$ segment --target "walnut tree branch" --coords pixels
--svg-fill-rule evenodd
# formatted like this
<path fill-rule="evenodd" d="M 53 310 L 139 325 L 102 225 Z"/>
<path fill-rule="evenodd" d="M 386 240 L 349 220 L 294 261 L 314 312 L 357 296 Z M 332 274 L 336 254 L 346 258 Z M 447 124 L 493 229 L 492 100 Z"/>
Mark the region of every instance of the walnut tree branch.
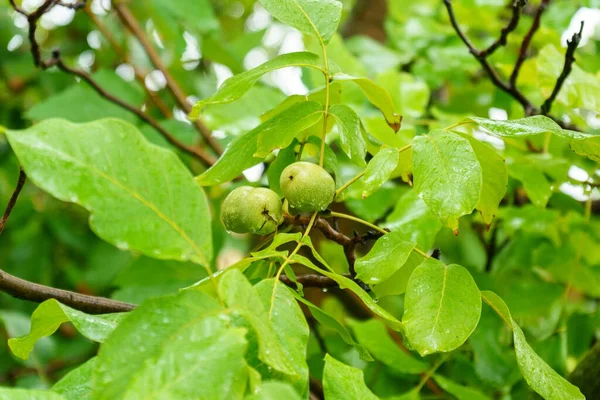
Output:
<path fill-rule="evenodd" d="M 24 185 L 26 180 L 26 175 L 24 171 L 21 166 L 17 184 L 15 189 L 13 193 L 10 198 L 4 213 L 0 221 L 0 235 L 3 231 L 5 226 L 8 219 Z"/>
<path fill-rule="evenodd" d="M 454 12 L 452 4 L 452 0 L 443 0 L 445 5 L 452 25 L 460 38 L 467 47 L 470 53 L 475 57 L 486 72 L 494 85 L 511 96 L 521 104 L 528 116 L 535 113 L 536 108 L 524 95 L 518 88 L 510 86 L 501 79 L 497 72 L 489 62 L 487 58 L 488 53 L 484 50 L 478 50 L 469 39 L 459 25 Z"/>
<path fill-rule="evenodd" d="M 480 54 L 485 57 L 492 55 L 499 47 L 506 45 L 507 41 L 508 35 L 515 30 L 519 22 L 522 9 L 527 3 L 527 0 L 514 0 L 512 6 L 512 15 L 507 25 L 501 29 L 501 33 L 498 39 L 492 43 L 489 47 L 481 51 L 480 50 Z"/>
<path fill-rule="evenodd" d="M 542 105 L 541 112 L 543 115 L 547 115 L 550 111 L 553 103 L 570 73 L 575 60 L 574 54 L 581 40 L 584 26 L 584 21 L 581 21 L 580 30 L 574 34 L 570 40 L 567 40 L 567 47 L 563 69 L 557 80 L 554 88 L 551 94 Z"/>
<path fill-rule="evenodd" d="M 214 157 L 203 150 L 195 147 L 186 145 L 175 138 L 154 119 L 134 106 L 123 101 L 105 90 L 87 73 L 81 70 L 68 67 L 62 60 L 60 51 L 54 50 L 51 58 L 47 60 L 43 60 L 41 54 L 39 45 L 35 37 L 38 21 L 45 12 L 49 11 L 52 6 L 56 4 L 56 0 L 47 0 L 36 10 L 28 14 L 18 7 L 14 1 L 10 0 L 11 6 L 18 12 L 26 16 L 29 24 L 29 37 L 31 48 L 31 52 L 35 65 L 44 70 L 53 67 L 57 67 L 62 71 L 78 77 L 83 80 L 88 84 L 100 95 L 106 99 L 132 113 L 150 125 L 156 130 L 170 143 L 181 150 L 190 154 L 209 166 L 213 164 L 215 160 Z"/>
<path fill-rule="evenodd" d="M 170 73 L 157 52 L 155 50 L 150 41 L 129 9 L 126 4 L 120 3 L 114 3 L 115 10 L 123 23 L 133 34 L 137 39 L 144 49 L 150 60 L 155 67 L 162 72 L 165 78 L 167 86 L 169 90 L 181 108 L 188 114 L 191 112 L 192 108 L 184 92 Z M 212 135 L 212 132 L 199 120 L 195 120 L 194 123 L 196 127 L 200 132 L 204 139 L 217 155 L 222 154 L 222 149 L 220 145 Z"/>
<path fill-rule="evenodd" d="M 65 290 L 58 289 L 34 283 L 21 279 L 6 272 L 0 269 L 0 291 L 8 294 L 16 298 L 39 303 L 46 300 L 53 298 L 64 304 L 81 311 L 95 314 L 100 313 L 122 312 L 132 310 L 135 306 L 131 304 L 100 297 L 85 295 Z M 17 184 L 8 203 L 0 223 L 0 234 L 1 234 L 25 183 L 26 179 L 25 173 L 21 167 Z"/>

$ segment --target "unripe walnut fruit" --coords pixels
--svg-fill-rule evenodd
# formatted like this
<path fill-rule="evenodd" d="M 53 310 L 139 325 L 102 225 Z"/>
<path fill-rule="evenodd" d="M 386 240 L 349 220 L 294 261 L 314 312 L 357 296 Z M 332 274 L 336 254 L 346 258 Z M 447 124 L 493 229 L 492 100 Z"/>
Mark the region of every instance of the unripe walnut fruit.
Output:
<path fill-rule="evenodd" d="M 280 185 L 284 195 L 291 207 L 298 212 L 312 212 L 325 210 L 330 205 L 333 200 L 335 192 L 335 182 L 329 173 L 318 165 L 307 162 L 297 162 L 290 165 L 283 170 L 280 179 Z"/>
<path fill-rule="evenodd" d="M 256 188 L 248 186 L 242 186 L 235 189 L 227 196 L 223 202 L 221 210 L 221 219 L 227 231 L 238 233 L 251 233 L 263 235 L 274 232 L 278 226 L 283 222 L 282 203 L 277 193 L 269 189 L 263 188 Z"/>

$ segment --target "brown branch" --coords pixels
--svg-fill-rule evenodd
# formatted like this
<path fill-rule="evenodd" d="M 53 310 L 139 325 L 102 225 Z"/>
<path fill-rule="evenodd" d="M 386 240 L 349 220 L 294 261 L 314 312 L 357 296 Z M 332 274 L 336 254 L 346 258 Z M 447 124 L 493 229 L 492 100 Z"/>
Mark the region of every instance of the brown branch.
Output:
<path fill-rule="evenodd" d="M 305 275 L 300 275 L 296 277 L 296 281 L 304 287 L 329 288 L 335 288 L 339 286 L 337 282 L 330 278 L 322 275 L 307 274 Z M 289 278 L 289 277 L 285 275 L 280 275 L 280 281 L 291 288 L 296 289 L 297 287 L 296 283 Z M 350 277 L 348 274 L 346 277 Z"/>
<path fill-rule="evenodd" d="M 527 56 L 528 50 L 533 37 L 537 31 L 540 25 L 542 15 L 547 8 L 551 0 L 542 0 L 534 16 L 532 24 L 529 30 L 525 36 L 521 44 L 519 51 L 519 55 L 512 72 L 510 78 L 509 83 L 512 88 L 516 87 L 516 84 L 520 70 Z"/>
<path fill-rule="evenodd" d="M 166 118 L 172 117 L 172 113 L 168 106 L 164 102 L 157 94 L 157 93 L 149 89 L 145 83 L 145 76 L 131 61 L 128 52 L 123 49 L 107 26 L 93 13 L 89 7 L 85 9 L 88 16 L 107 40 L 114 50 L 115 52 L 122 61 L 130 65 L 133 69 L 136 80 L 141 84 L 148 96 Z"/>
<path fill-rule="evenodd" d="M 550 111 L 553 103 L 560 91 L 564 83 L 571 72 L 575 59 L 574 54 L 581 40 L 584 26 L 584 21 L 581 21 L 580 29 L 579 32 L 574 33 L 571 39 L 567 41 L 567 47 L 563 69 L 557 80 L 554 88 L 551 94 L 542 105 L 541 112 L 543 115 L 547 115 Z"/>
<path fill-rule="evenodd" d="M 20 167 L 19 178 L 15 189 L 13 193 L 10 198 L 4 213 L 0 221 L 0 235 L 3 231 L 5 226 L 8 219 L 24 185 L 26 180 L 26 175 L 22 167 Z"/>
<path fill-rule="evenodd" d="M 187 145 L 179 141 L 155 120 L 144 112 L 133 106 L 119 99 L 105 90 L 88 74 L 81 70 L 72 68 L 65 65 L 60 56 L 60 51 L 54 50 L 52 59 L 45 63 L 45 68 L 51 66 L 55 66 L 64 72 L 78 77 L 83 80 L 88 84 L 101 96 L 115 104 L 116 104 L 134 114 L 152 127 L 157 131 L 170 143 L 177 148 L 195 157 L 204 162 L 208 166 L 212 165 L 215 161 L 214 157 L 199 148 Z"/>
<path fill-rule="evenodd" d="M 14 276 L 0 269 L 0 291 L 4 292 L 16 298 L 39 303 L 46 300 L 53 298 L 64 304 L 84 312 L 93 313 L 104 313 L 130 311 L 135 307 L 134 305 L 99 297 L 85 295 L 69 291 L 49 287 L 24 280 Z M 26 175 L 21 167 L 18 181 L 15 189 L 9 201 L 0 223 L 0 234 L 1 234 L 22 189 L 26 180 Z"/>
<path fill-rule="evenodd" d="M 0 291 L 4 292 L 18 299 L 39 303 L 49 299 L 55 299 L 63 304 L 84 312 L 92 314 L 96 314 L 131 311 L 135 308 L 134 304 L 127 303 L 96 296 L 92 296 L 46 286 L 27 281 L 14 276 L 0 269 Z"/>
<path fill-rule="evenodd" d="M 509 34 L 515 30 L 518 25 L 521 13 L 522 8 L 526 5 L 527 1 L 525 0 L 514 0 L 512 6 L 512 15 L 507 25 L 501 29 L 501 33 L 498 39 L 492 43 L 489 47 L 485 49 L 480 52 L 481 56 L 486 57 L 492 55 L 498 48 L 507 44 L 507 38 Z"/>
<path fill-rule="evenodd" d="M 201 149 L 187 145 L 179 141 L 166 130 L 155 120 L 140 110 L 112 95 L 105 90 L 84 71 L 68 67 L 63 62 L 58 50 L 52 51 L 52 57 L 48 60 L 42 60 L 39 45 L 35 38 L 35 34 L 37 23 L 40 17 L 54 5 L 54 0 L 48 0 L 41 5 L 37 10 L 29 14 L 26 13 L 21 9 L 11 0 L 11 4 L 17 12 L 21 13 L 27 17 L 29 24 L 29 39 L 31 43 L 31 51 L 35 65 L 44 70 L 55 66 L 64 72 L 74 75 L 80 78 L 90 85 L 97 93 L 106 99 L 134 114 L 157 130 L 170 143 L 181 150 L 188 153 L 202 161 L 208 166 L 212 165 L 216 159 Z"/>
<path fill-rule="evenodd" d="M 150 60 L 155 67 L 162 72 L 166 80 L 167 86 L 181 108 L 188 114 L 192 111 L 192 107 L 187 100 L 187 96 L 180 87 L 172 76 L 156 51 L 133 15 L 124 3 L 114 3 L 114 7 L 122 21 L 138 40 L 144 49 Z M 211 148 L 219 155 L 223 153 L 220 145 L 212 135 L 212 132 L 199 120 L 194 120 L 195 125 Z"/>
<path fill-rule="evenodd" d="M 77 10 L 85 7 L 86 3 L 86 0 L 78 0 L 77 2 L 73 3 L 65 3 L 62 1 L 58 0 L 57 2 L 56 0 L 56 5 L 59 5 L 66 8 Z"/>
<path fill-rule="evenodd" d="M 456 18 L 453 8 L 451 0 L 444 0 L 445 5 L 452 25 L 460 38 L 467 47 L 472 55 L 476 58 L 488 75 L 493 84 L 500 89 L 511 96 L 521 104 L 524 109 L 526 114 L 529 115 L 536 113 L 536 108 L 524 95 L 518 88 L 512 87 L 504 82 L 486 58 L 487 54 L 483 51 L 478 50 L 469 39 L 460 27 Z"/>

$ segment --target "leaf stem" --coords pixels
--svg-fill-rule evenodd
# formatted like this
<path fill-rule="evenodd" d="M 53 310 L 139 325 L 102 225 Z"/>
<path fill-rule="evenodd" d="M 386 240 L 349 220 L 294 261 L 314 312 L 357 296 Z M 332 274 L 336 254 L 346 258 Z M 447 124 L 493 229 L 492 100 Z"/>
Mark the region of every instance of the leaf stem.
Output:
<path fill-rule="evenodd" d="M 319 164 L 322 168 L 324 164 L 325 144 L 325 139 L 327 131 L 327 125 L 329 114 L 330 90 L 330 80 L 328 60 L 327 56 L 325 43 L 323 41 L 320 37 L 321 46 L 323 55 L 324 69 L 323 73 L 325 78 L 325 104 L 323 120 L 323 127 L 321 137 L 321 143 Z"/>
<path fill-rule="evenodd" d="M 364 170 L 358 174 L 343 185 L 338 189 L 336 190 L 334 198 L 335 198 L 350 186 L 358 180 L 365 174 L 365 170 Z"/>
<path fill-rule="evenodd" d="M 458 122 L 443 129 L 445 130 L 449 130 L 459 126 L 471 123 L 471 121 L 460 121 L 462 122 Z"/>
<path fill-rule="evenodd" d="M 439 367 L 449 358 L 449 354 L 444 354 L 444 355 L 440 357 L 434 365 L 427 371 L 423 374 L 421 379 L 419 383 L 415 388 L 414 390 L 418 392 L 420 391 L 425 384 L 432 376 Z"/>
<path fill-rule="evenodd" d="M 318 213 L 316 211 L 312 216 L 306 229 L 296 247 L 286 258 L 281 266 L 276 273 L 271 302 L 269 313 L 269 321 L 271 318 L 274 304 L 275 300 L 277 286 L 280 280 L 280 276 L 284 269 L 289 263 L 291 259 L 300 249 L 304 244 L 303 242 L 304 238 L 308 236 L 311 230 L 314 225 Z"/>
<path fill-rule="evenodd" d="M 385 234 L 389 233 L 388 231 L 376 225 L 370 223 L 357 217 L 350 215 L 342 213 L 334 212 L 330 212 L 329 216 L 333 217 L 336 217 L 354 221 L 360 223 L 373 229 L 385 235 Z"/>
<path fill-rule="evenodd" d="M 548 132 L 545 134 L 542 152 L 545 154 L 548 153 L 550 144 L 552 137 L 552 133 Z"/>

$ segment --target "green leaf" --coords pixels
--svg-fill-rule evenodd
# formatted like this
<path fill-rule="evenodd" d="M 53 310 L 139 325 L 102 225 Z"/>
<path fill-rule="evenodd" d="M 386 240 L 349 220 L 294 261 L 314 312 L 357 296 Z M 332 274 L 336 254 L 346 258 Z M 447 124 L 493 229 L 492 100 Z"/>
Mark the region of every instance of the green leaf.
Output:
<path fill-rule="evenodd" d="M 219 292 L 225 303 L 248 322 L 256 332 L 258 343 L 260 360 L 280 372 L 291 377 L 296 382 L 306 380 L 308 372 L 304 356 L 300 362 L 296 357 L 295 349 L 289 350 L 289 338 L 276 331 L 273 321 L 281 312 L 276 316 L 271 308 L 266 308 L 262 299 L 258 292 L 243 275 L 240 271 L 235 269 L 227 272 L 219 282 Z M 301 337 L 305 334 L 301 331 L 296 333 Z"/>
<path fill-rule="evenodd" d="M 198 321 L 180 326 L 176 334 L 165 341 L 154 355 L 146 361 L 129 385 L 123 396 L 126 399 L 154 398 L 158 399 L 181 398 L 194 398 L 200 393 L 206 399 L 241 399 L 246 391 L 248 370 L 244 357 L 247 349 L 246 330 L 241 328 L 230 328 L 229 320 L 221 315 L 205 315 Z"/>
<path fill-rule="evenodd" d="M 454 133 L 438 130 L 425 135 L 416 137 L 413 142 L 413 165 L 414 187 L 432 212 L 447 226 L 458 234 L 458 219 L 463 215 L 471 213 L 477 204 L 479 199 L 482 185 L 482 171 L 476 155 L 469 141 Z"/>
<path fill-rule="evenodd" d="M 403 318 L 403 322 L 406 328 L 405 335 L 411 346 L 423 356 L 436 352 L 449 352 L 461 346 L 468 338 L 477 326 L 481 312 L 481 295 L 472 277 L 466 269 L 456 264 L 446 265 L 437 260 L 430 258 L 415 269 L 409 281 L 405 301 L 405 312 Z"/>
<path fill-rule="evenodd" d="M 126 314 L 90 315 L 71 308 L 60 303 L 54 299 L 49 299 L 40 304 L 33 313 L 31 319 L 31 330 L 29 334 L 21 337 L 9 339 L 8 344 L 14 354 L 23 359 L 28 359 L 30 354 L 33 349 L 35 344 L 40 338 L 52 335 L 58 329 L 62 323 L 71 322 L 78 331 L 90 340 L 97 342 L 103 342 L 116 327 Z"/>
<path fill-rule="evenodd" d="M 355 293 L 372 312 L 385 320 L 392 329 L 399 331 L 403 329 L 402 323 L 396 319 L 393 315 L 381 307 L 354 281 L 339 274 L 324 270 L 320 268 L 307 258 L 297 254 L 290 258 L 290 263 L 298 263 L 332 279 L 343 289 L 348 289 Z"/>
<path fill-rule="evenodd" d="M 508 183 L 508 173 L 505 159 L 500 155 L 490 146 L 468 135 L 460 134 L 469 141 L 473 149 L 481 167 L 482 175 L 482 183 L 481 190 L 478 202 L 475 207 L 481 212 L 484 221 L 488 226 L 497 214 L 499 205 L 506 192 Z"/>
<path fill-rule="evenodd" d="M 520 119 L 510 120 L 494 120 L 485 118 L 473 117 L 469 117 L 462 121 L 463 123 L 470 122 L 474 122 L 487 130 L 495 136 L 504 137 L 526 137 L 546 133 L 560 133 L 562 130 L 558 124 L 551 119 L 545 116 L 539 115 Z"/>
<path fill-rule="evenodd" d="M 357 274 L 357 278 L 368 284 L 378 284 L 388 279 L 405 264 L 416 244 L 411 242 L 406 241 L 404 233 L 391 232 L 378 239 L 368 254 L 356 260 L 355 267 Z"/>
<path fill-rule="evenodd" d="M 504 301 L 494 293 L 489 291 L 482 291 L 481 294 L 484 300 L 504 321 L 513 331 L 513 336 L 516 355 L 519 368 L 528 385 L 545 399 L 550 400 L 575 399 L 585 399 L 578 388 L 571 384 L 548 366 L 535 352 L 527 342 L 522 330 L 512 318 L 509 310 Z"/>
<path fill-rule="evenodd" d="M 65 398 L 59 394 L 49 391 L 38 390 L 34 390 L 11 388 L 0 388 L 0 400 L 65 400 Z"/>
<path fill-rule="evenodd" d="M 72 370 L 53 386 L 52 391 L 60 394 L 67 400 L 92 400 L 92 377 L 97 358 L 94 357 L 78 367 Z"/>
<path fill-rule="evenodd" d="M 451 394 L 459 400 L 489 400 L 490 398 L 478 390 L 465 386 L 459 384 L 447 378 L 440 375 L 434 374 L 433 377 L 436 382 L 443 390 Z"/>
<path fill-rule="evenodd" d="M 419 247 L 423 249 L 430 249 L 433 245 L 436 236 L 442 226 L 438 219 L 430 212 L 428 207 L 415 190 L 410 190 L 400 198 L 391 214 L 389 214 L 383 226 L 394 232 L 403 233 L 407 241 L 416 242 Z"/>
<path fill-rule="evenodd" d="M 295 136 L 303 130 L 315 124 L 322 116 L 321 106 L 315 102 L 302 102 L 296 104 L 275 116 L 229 144 L 222 155 L 212 167 L 195 179 L 200 185 L 209 186 L 231 181 L 247 169 L 261 162 L 273 149 L 287 147 L 293 140 Z M 302 118 L 299 122 L 296 118 Z"/>
<path fill-rule="evenodd" d="M 325 365 L 323 373 L 323 387 L 325 398 L 329 400 L 346 399 L 378 400 L 378 397 L 374 395 L 366 385 L 364 381 L 364 375 L 362 370 L 343 364 L 327 354 L 325 357 Z"/>
<path fill-rule="evenodd" d="M 219 29 L 219 21 L 214 14 L 211 4 L 209 0 L 197 0 L 192 2 L 184 0 L 151 0 L 141 7 L 151 11 L 152 19 L 167 19 L 162 23 L 166 24 L 169 23 L 175 25 L 179 25 L 189 31 L 201 34 Z"/>
<path fill-rule="evenodd" d="M 425 261 L 424 257 L 414 251 L 403 266 L 389 278 L 385 281 L 377 285 L 372 286 L 373 291 L 378 298 L 386 296 L 405 294 L 409 280 L 414 270 Z"/>
<path fill-rule="evenodd" d="M 329 115 L 335 119 L 339 132 L 342 149 L 351 160 L 357 165 L 362 166 L 366 166 L 365 158 L 367 150 L 367 145 L 364 136 L 364 128 L 358 114 L 351 108 L 345 105 L 336 104 L 329 107 Z"/>
<path fill-rule="evenodd" d="M 301 398 L 293 388 L 293 387 L 285 383 L 276 381 L 267 381 L 262 383 L 258 389 L 258 393 L 250 395 L 245 397 L 245 400 L 279 400 L 283 399 L 288 400 L 301 400 Z"/>
<path fill-rule="evenodd" d="M 319 69 L 323 69 L 321 60 L 316 54 L 305 52 L 297 52 L 280 55 L 274 58 L 253 69 L 233 76 L 225 80 L 214 95 L 195 104 L 189 116 L 192 120 L 199 117 L 203 108 L 207 105 L 229 103 L 241 98 L 264 74 L 279 69 L 287 67 L 307 67 Z"/>
<path fill-rule="evenodd" d="M 212 242 L 209 210 L 205 194 L 193 180 L 189 172 L 174 153 L 148 143 L 133 125 L 114 119 L 105 119 L 85 124 L 73 124 L 63 120 L 50 119 L 23 131 L 7 131 L 7 136 L 11 145 L 28 176 L 36 185 L 61 200 L 76 203 L 90 211 L 90 226 L 98 236 L 122 249 L 133 249 L 151 257 L 162 259 L 190 260 L 208 267 L 212 256 Z"/>
<path fill-rule="evenodd" d="M 570 383 L 553 370 L 538 356 L 527 342 L 523 333 L 519 326 L 513 321 L 513 327 L 515 350 L 519 367 L 528 385 L 545 399 L 550 400 L 579 399 L 586 399 L 578 388 Z"/>
<path fill-rule="evenodd" d="M 338 73 L 333 76 L 334 81 L 347 82 L 353 82 L 358 85 L 367 99 L 382 112 L 387 123 L 396 133 L 400 128 L 402 117 L 395 112 L 394 104 L 390 95 L 386 89 L 367 78 L 354 77 L 346 74 Z"/>
<path fill-rule="evenodd" d="M 357 351 L 362 359 L 366 361 L 373 361 L 373 358 L 365 347 L 354 340 L 348 330 L 334 317 L 301 296 L 295 292 L 292 293 L 296 300 L 302 303 L 307 307 L 311 314 L 319 323 L 328 328 L 335 330 L 346 343 L 354 347 Z"/>
<path fill-rule="evenodd" d="M 295 377 L 289 381 L 299 393 L 308 394 L 309 388 L 309 372 L 306 357 L 310 330 L 303 313 L 290 289 L 273 278 L 263 280 L 254 286 L 264 307 L 270 311 L 270 324 L 287 358 L 293 366 L 295 371 Z M 267 346 L 272 347 L 271 342 Z"/>
<path fill-rule="evenodd" d="M 323 116 L 323 111 L 322 107 L 319 103 L 311 101 L 296 103 L 270 120 L 255 128 L 259 130 L 257 149 L 253 156 L 257 158 L 263 158 L 270 154 L 273 150 L 284 148 L 290 145 L 296 136 L 317 123 Z"/>
<path fill-rule="evenodd" d="M 260 0 L 260 2 L 266 10 L 283 23 L 291 26 L 297 29 L 302 33 L 318 37 L 320 41 L 325 44 L 329 42 L 332 37 L 336 32 L 341 19 L 342 3 L 337 0 L 322 0 L 318 1 L 308 0 Z"/>
<path fill-rule="evenodd" d="M 362 197 L 363 199 L 369 196 L 388 180 L 391 174 L 396 168 L 399 158 L 399 154 L 398 149 L 386 147 L 384 147 L 370 160 L 365 170 L 363 178 L 361 178 L 362 188 Z"/>
<path fill-rule="evenodd" d="M 171 361 L 180 365 L 184 364 L 190 367 L 189 379 L 196 384 L 196 393 L 204 391 L 204 381 L 196 379 L 197 371 L 194 364 L 195 358 L 185 358 L 185 350 L 190 349 L 196 356 L 200 354 L 201 343 L 196 342 L 192 336 L 195 330 L 205 326 L 204 318 L 209 318 L 207 332 L 221 331 L 222 324 L 214 320 L 229 321 L 228 315 L 221 308 L 216 300 L 198 291 L 183 291 L 179 295 L 156 298 L 145 301 L 125 318 L 102 345 L 99 351 L 93 378 L 95 400 L 119 400 L 135 381 L 137 376 L 148 377 L 152 371 L 148 371 L 146 366 L 163 359 L 167 348 L 174 353 Z M 167 361 L 164 369 L 155 367 L 157 372 L 172 373 L 176 367 Z M 245 372 L 240 371 L 232 374 L 245 383 Z M 186 384 L 191 381 L 186 378 L 171 383 Z M 172 348 L 169 344 L 175 340 L 181 349 Z M 159 387 L 154 385 L 150 386 L 158 391 Z M 159 380 L 156 385 L 166 383 Z M 198 332 L 198 337 L 204 337 Z M 210 339 L 207 344 L 210 349 Z M 207 386 L 206 390 L 213 390 Z M 237 387 L 235 383 L 232 388 Z"/>
<path fill-rule="evenodd" d="M 380 320 L 372 319 L 365 322 L 352 322 L 350 325 L 358 341 L 367 348 L 376 360 L 380 361 L 387 366 L 399 372 L 409 374 L 418 374 L 428 369 L 428 364 L 414 358 L 405 350 L 403 351 L 392 339 L 388 333 L 384 324 Z"/>
<path fill-rule="evenodd" d="M 395 70 L 388 70 L 375 78 L 377 83 L 389 91 L 394 103 L 396 109 L 401 116 L 412 118 L 420 118 L 426 111 L 430 96 L 430 90 L 428 86 L 425 82 L 415 79 L 415 76 Z"/>

